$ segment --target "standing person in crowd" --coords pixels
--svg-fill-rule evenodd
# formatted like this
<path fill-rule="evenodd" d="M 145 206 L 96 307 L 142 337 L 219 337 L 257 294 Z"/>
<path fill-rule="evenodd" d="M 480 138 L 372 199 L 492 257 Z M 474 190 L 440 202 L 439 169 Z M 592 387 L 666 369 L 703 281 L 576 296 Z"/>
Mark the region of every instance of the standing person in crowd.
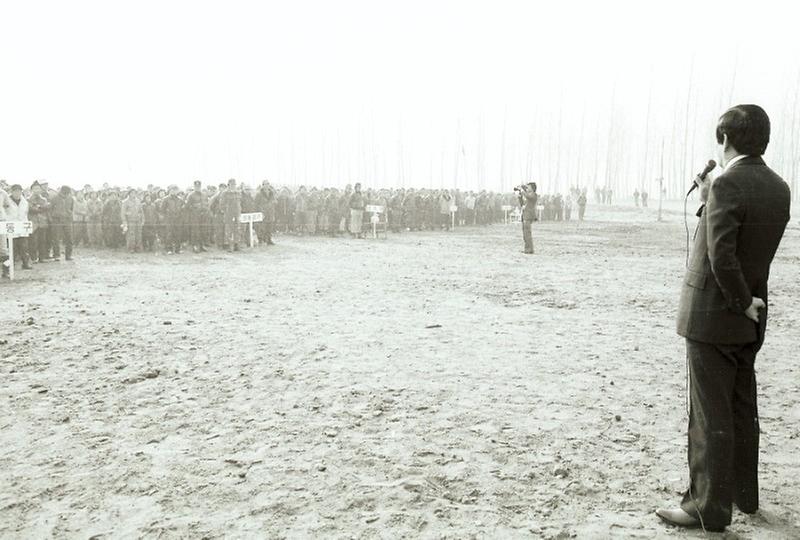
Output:
<path fill-rule="evenodd" d="M 648 206 L 648 195 L 647 191 L 643 189 L 641 193 L 641 195 L 642 207 L 647 208 Z"/>
<path fill-rule="evenodd" d="M 633 194 L 634 199 L 636 208 L 637 207 L 639 207 L 640 193 L 638 189 L 639 188 L 636 188 Z"/>
<path fill-rule="evenodd" d="M 121 227 L 122 223 L 122 208 L 118 190 L 114 189 L 109 191 L 103 206 L 102 221 L 102 227 L 103 235 L 106 247 L 113 249 L 119 248 L 122 244 L 122 231 Z"/>
<path fill-rule="evenodd" d="M 31 250 L 33 262 L 47 262 L 49 259 L 49 236 L 48 232 L 49 224 L 47 214 L 49 207 L 49 202 L 43 194 L 43 189 L 38 181 L 34 181 L 31 187 L 31 195 L 28 201 L 28 215 L 33 227 L 32 242 L 32 248 Z"/>
<path fill-rule="evenodd" d="M 60 259 L 60 251 L 61 245 L 63 242 L 65 261 L 72 261 L 73 237 L 72 231 L 74 203 L 72 196 L 72 190 L 67 186 L 62 186 L 58 193 L 52 198 L 50 207 L 53 257 L 56 261 Z"/>
<path fill-rule="evenodd" d="M 142 248 L 146 251 L 157 251 L 157 239 L 158 213 L 156 205 L 153 201 L 151 193 L 145 193 L 142 203 Z"/>
<path fill-rule="evenodd" d="M 94 248 L 102 247 L 103 241 L 102 226 L 103 202 L 100 197 L 100 193 L 91 191 L 86 194 L 87 208 L 87 231 L 88 245 Z"/>
<path fill-rule="evenodd" d="M 350 216 L 350 233 L 355 238 L 365 238 L 362 229 L 364 209 L 366 205 L 364 196 L 362 193 L 360 183 L 356 183 L 354 187 L 354 191 L 349 200 Z"/>
<path fill-rule="evenodd" d="M 5 216 L 0 218 L 9 221 L 25 222 L 29 220 L 28 212 L 29 208 L 28 202 L 23 195 L 22 185 L 15 184 L 10 187 L 10 194 L 4 191 L 0 192 L 0 199 L 2 199 L 2 205 L 7 205 L 4 209 L 0 209 L 0 215 L 5 214 Z M 31 268 L 28 246 L 29 242 L 27 237 L 18 237 L 12 239 L 15 258 L 22 261 L 22 268 L 29 271 Z M 8 268 L 3 264 L 3 274 L 6 275 Z M 16 261 L 9 261 L 7 262 L 12 266 Z M 8 259 L 8 254 L 4 254 L 5 259 Z M 0 258 L 4 264 L 5 262 L 0 256 Z M 2 237 L 0 237 L 0 242 L 2 242 Z"/>
<path fill-rule="evenodd" d="M 267 245 L 274 245 L 272 237 L 274 224 L 276 219 L 276 211 L 277 201 L 275 191 L 266 179 L 264 180 L 255 197 L 255 201 L 256 211 L 262 213 L 262 220 L 257 226 L 259 239 L 262 244 Z"/>
<path fill-rule="evenodd" d="M 7 245 L 6 236 L 4 235 L 2 230 L 0 230 L 0 265 L 2 268 L 2 277 L 4 278 L 9 277 L 9 271 L 11 262 L 9 262 L 9 255 L 6 250 Z M 0 180 L 0 221 L 3 221 L 7 219 L 7 212 L 10 205 L 10 196 L 5 189 L 7 186 L 5 180 Z"/>
<path fill-rule="evenodd" d="M 242 213 L 241 200 L 241 193 L 237 188 L 235 178 L 228 181 L 227 189 L 220 194 L 220 200 L 219 204 L 223 217 L 224 229 L 223 238 L 223 246 L 226 246 L 229 252 L 235 251 L 239 251 L 240 235 L 240 225 L 239 221 Z"/>
<path fill-rule="evenodd" d="M 283 188 L 277 196 L 276 215 L 276 222 L 275 224 L 276 230 L 288 234 L 290 227 L 289 223 L 292 210 L 291 207 L 291 193 L 287 188 Z"/>
<path fill-rule="evenodd" d="M 320 201 L 319 192 L 314 188 L 312 188 L 309 193 L 306 204 L 306 213 L 305 222 L 309 234 L 317 234 L 317 229 L 318 213 Z"/>
<path fill-rule="evenodd" d="M 193 184 L 193 190 L 186 198 L 187 217 L 189 229 L 189 242 L 194 253 L 205 252 L 204 239 L 204 226 L 209 205 L 207 196 L 202 190 L 202 185 L 201 181 L 197 180 Z"/>
<path fill-rule="evenodd" d="M 293 223 L 296 233 L 302 235 L 307 229 L 307 225 L 308 195 L 305 186 L 301 185 L 294 199 L 294 221 Z"/>
<path fill-rule="evenodd" d="M 73 207 L 73 235 L 74 245 L 82 244 L 85 248 L 88 244 L 88 203 L 85 198 L 83 191 L 78 191 L 75 195 Z"/>
<path fill-rule="evenodd" d="M 127 250 L 131 253 L 139 252 L 142 248 L 142 230 L 144 222 L 144 214 L 142 204 L 135 189 L 130 189 L 125 199 L 122 203 L 122 228 L 125 234 Z"/>
<path fill-rule="evenodd" d="M 445 231 L 450 231 L 451 223 L 451 212 L 450 208 L 452 204 L 452 198 L 450 194 L 447 190 L 441 190 L 439 197 L 439 203 L 440 225 Z"/>
<path fill-rule="evenodd" d="M 518 188 L 518 192 L 519 202 L 522 207 L 522 224 L 523 228 L 524 254 L 534 254 L 534 249 L 532 234 L 532 224 L 536 219 L 538 196 L 536 192 L 537 188 L 536 183 L 531 182 Z"/>
<path fill-rule="evenodd" d="M 212 217 L 214 241 L 218 248 L 222 249 L 225 247 L 224 234 L 224 218 L 220 204 L 223 194 L 227 188 L 227 185 L 220 183 L 216 193 L 212 198 L 209 199 L 209 210 Z"/>
<path fill-rule="evenodd" d="M 584 220 L 585 212 L 587 201 L 587 195 L 585 189 L 580 195 L 577 202 L 578 206 L 578 210 L 579 220 L 582 221 Z"/>
<path fill-rule="evenodd" d="M 210 201 L 216 194 L 217 188 L 213 184 L 208 186 L 205 193 L 206 197 L 206 203 L 204 213 L 203 211 L 202 236 L 203 246 L 208 247 L 213 245 L 215 241 L 214 238 L 214 223 L 212 213 L 210 207 Z"/>
<path fill-rule="evenodd" d="M 255 203 L 253 194 L 250 187 L 243 184 L 240 185 L 241 203 L 241 213 L 251 213 L 255 212 Z M 250 231 L 250 227 L 244 224 L 240 224 L 240 234 L 244 239 L 244 244 L 247 246 L 251 245 Z"/>
<path fill-rule="evenodd" d="M 181 233 L 183 202 L 178 195 L 179 188 L 175 185 L 169 186 L 168 195 L 160 202 L 160 218 L 163 219 L 165 226 L 165 247 L 167 254 L 181 254 Z"/>

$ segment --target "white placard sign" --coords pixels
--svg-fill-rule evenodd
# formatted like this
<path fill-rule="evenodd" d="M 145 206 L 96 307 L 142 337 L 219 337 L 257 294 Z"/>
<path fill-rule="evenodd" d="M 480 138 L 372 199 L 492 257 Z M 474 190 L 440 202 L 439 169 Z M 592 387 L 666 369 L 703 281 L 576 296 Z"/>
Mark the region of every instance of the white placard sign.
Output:
<path fill-rule="evenodd" d="M 256 212 L 252 213 L 243 213 L 240 215 L 239 222 L 242 223 L 250 223 L 259 222 L 263 221 L 263 214 L 260 212 Z"/>
<path fill-rule="evenodd" d="M 9 270 L 9 279 L 14 280 L 14 247 L 13 238 L 26 237 L 31 235 L 33 231 L 32 221 L 0 221 L 0 235 L 2 235 L 7 243 L 8 257 L 7 263 Z"/>
<path fill-rule="evenodd" d="M 365 207 L 365 211 L 371 213 L 375 214 L 376 213 L 383 213 L 384 211 L 384 206 L 380 205 L 368 205 Z"/>
<path fill-rule="evenodd" d="M 0 234 L 13 238 L 22 237 L 27 237 L 31 235 L 33 231 L 32 221 L 2 221 L 0 224 Z"/>
<path fill-rule="evenodd" d="M 255 244 L 255 235 L 253 229 L 253 223 L 263 221 L 263 214 L 260 212 L 256 212 L 252 213 L 244 213 L 240 214 L 239 223 L 247 223 L 249 228 L 250 247 L 253 248 Z"/>

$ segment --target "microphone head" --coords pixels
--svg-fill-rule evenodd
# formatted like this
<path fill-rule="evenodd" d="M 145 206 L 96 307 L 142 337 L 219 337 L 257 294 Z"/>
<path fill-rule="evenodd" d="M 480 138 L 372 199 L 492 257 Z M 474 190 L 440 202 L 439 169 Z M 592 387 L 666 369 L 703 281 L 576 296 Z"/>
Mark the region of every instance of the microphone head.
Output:
<path fill-rule="evenodd" d="M 717 165 L 716 161 L 712 159 L 710 160 L 709 160 L 705 168 L 699 176 L 701 180 L 705 179 L 705 178 Z"/>

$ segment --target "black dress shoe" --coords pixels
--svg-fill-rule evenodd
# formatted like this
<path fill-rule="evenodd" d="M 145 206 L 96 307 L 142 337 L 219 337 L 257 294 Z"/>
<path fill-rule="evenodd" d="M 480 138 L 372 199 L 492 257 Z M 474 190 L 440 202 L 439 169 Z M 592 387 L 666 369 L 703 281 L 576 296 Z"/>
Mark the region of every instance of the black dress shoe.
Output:
<path fill-rule="evenodd" d="M 717 527 L 707 526 L 703 527 L 701 520 L 689 514 L 681 508 L 674 508 L 672 509 L 658 508 L 655 513 L 661 520 L 670 525 L 690 529 L 704 528 L 705 531 L 712 532 L 723 532 L 726 527 Z"/>

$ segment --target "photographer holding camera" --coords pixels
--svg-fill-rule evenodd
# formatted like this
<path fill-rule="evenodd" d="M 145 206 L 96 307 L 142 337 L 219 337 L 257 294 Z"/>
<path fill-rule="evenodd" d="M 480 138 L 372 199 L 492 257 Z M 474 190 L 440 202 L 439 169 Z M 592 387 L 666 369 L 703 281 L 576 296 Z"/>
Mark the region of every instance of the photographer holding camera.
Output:
<path fill-rule="evenodd" d="M 538 196 L 536 192 L 537 188 L 536 183 L 530 182 L 513 189 L 517 194 L 519 199 L 519 203 L 522 208 L 522 220 L 524 247 L 524 254 L 534 254 L 532 235 L 532 223 L 537 220 L 537 210 Z"/>

